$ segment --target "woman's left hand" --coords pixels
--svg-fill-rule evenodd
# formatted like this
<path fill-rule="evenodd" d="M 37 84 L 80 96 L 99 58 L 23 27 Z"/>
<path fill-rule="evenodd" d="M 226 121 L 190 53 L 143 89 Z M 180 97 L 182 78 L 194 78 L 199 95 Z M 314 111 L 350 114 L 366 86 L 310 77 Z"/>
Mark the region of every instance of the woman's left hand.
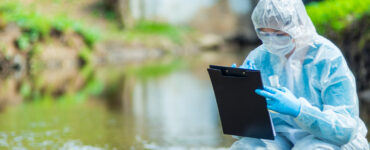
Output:
<path fill-rule="evenodd" d="M 248 60 L 242 65 L 238 67 L 240 68 L 253 70 L 256 70 L 256 65 L 255 67 L 254 61 L 250 60 Z M 235 63 L 230 66 L 236 68 L 237 66 Z"/>

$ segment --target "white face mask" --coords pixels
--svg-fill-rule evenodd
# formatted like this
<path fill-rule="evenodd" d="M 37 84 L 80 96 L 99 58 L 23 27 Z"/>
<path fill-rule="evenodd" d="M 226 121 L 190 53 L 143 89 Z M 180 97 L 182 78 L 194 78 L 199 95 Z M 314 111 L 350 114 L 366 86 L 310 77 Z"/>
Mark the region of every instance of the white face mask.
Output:
<path fill-rule="evenodd" d="M 295 47 L 295 44 L 291 36 L 282 35 L 275 33 L 260 32 L 262 31 L 258 32 L 257 33 L 258 37 L 262 40 L 263 44 L 264 47 L 270 52 L 277 55 L 282 56 L 286 55 L 287 54 L 292 51 Z"/>

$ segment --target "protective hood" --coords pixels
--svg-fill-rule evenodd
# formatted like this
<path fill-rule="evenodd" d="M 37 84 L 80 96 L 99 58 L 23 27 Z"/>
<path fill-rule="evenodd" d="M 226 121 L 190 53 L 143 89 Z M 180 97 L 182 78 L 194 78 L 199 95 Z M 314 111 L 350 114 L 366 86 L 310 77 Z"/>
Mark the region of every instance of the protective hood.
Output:
<path fill-rule="evenodd" d="M 252 19 L 255 29 L 262 28 L 270 28 L 286 32 L 295 40 L 296 44 L 296 49 L 299 49 L 308 45 L 312 45 L 314 37 L 318 35 L 312 22 L 306 12 L 305 7 L 302 0 L 260 0 L 254 10 L 252 14 Z"/>

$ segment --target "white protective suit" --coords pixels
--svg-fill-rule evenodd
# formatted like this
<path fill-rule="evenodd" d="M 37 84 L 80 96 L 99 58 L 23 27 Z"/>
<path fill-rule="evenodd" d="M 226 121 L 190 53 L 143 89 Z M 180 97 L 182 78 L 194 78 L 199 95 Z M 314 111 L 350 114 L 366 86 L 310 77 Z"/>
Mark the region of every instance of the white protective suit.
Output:
<path fill-rule="evenodd" d="M 260 0 L 253 12 L 252 17 L 255 29 L 264 28 L 270 28 L 288 33 L 294 40 L 296 45 L 295 49 L 290 57 L 280 56 L 273 54 L 266 49 L 263 44 L 251 52 L 247 57 L 245 62 L 250 61 L 254 61 L 256 68 L 260 70 L 264 85 L 271 86 L 268 78 L 273 75 L 277 75 L 281 86 L 287 88 L 302 102 L 299 115 L 295 118 L 291 116 L 275 113 L 270 113 L 277 135 L 275 140 L 264 140 L 244 137 L 235 142 L 230 149 L 343 149 L 369 150 L 369 147 L 366 139 L 367 129 L 363 122 L 359 117 L 359 110 L 355 79 L 348 66 L 340 50 L 331 42 L 325 38 L 317 34 L 312 22 L 306 12 L 303 2 L 300 0 Z"/>

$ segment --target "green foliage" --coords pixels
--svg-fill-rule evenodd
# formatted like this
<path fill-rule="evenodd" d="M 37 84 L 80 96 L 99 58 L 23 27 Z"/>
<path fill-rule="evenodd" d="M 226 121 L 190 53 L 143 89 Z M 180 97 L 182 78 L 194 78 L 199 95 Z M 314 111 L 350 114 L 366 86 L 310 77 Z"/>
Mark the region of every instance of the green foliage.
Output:
<path fill-rule="evenodd" d="M 30 46 L 30 41 L 28 36 L 22 35 L 20 35 L 22 36 L 17 39 L 17 43 L 18 47 L 22 50 L 24 50 Z"/>
<path fill-rule="evenodd" d="M 145 21 L 141 21 L 136 24 L 133 28 L 127 29 L 126 36 L 128 39 L 143 38 L 148 37 L 148 36 L 152 38 L 154 36 L 164 37 L 167 38 L 176 43 L 181 43 L 183 39 L 183 35 L 188 29 L 171 25 L 166 23 L 153 22 Z"/>
<path fill-rule="evenodd" d="M 98 2 L 97 2 L 95 7 L 92 12 L 93 14 L 94 15 L 99 17 L 103 17 L 108 20 L 113 22 L 117 21 L 118 18 L 116 12 L 115 13 L 114 8 L 110 7 L 111 6 L 107 4 L 106 1 L 100 1 Z"/>
<path fill-rule="evenodd" d="M 97 96 L 98 95 L 102 93 L 104 86 L 102 81 L 98 79 L 93 69 L 94 69 L 92 65 L 91 67 L 91 63 L 90 65 L 89 63 L 83 67 L 80 71 L 80 72 L 84 78 L 85 78 L 86 82 L 85 86 L 80 90 L 77 93 L 88 96 L 91 95 Z"/>
<path fill-rule="evenodd" d="M 79 57 L 86 63 L 90 63 L 90 58 L 92 58 L 92 53 L 90 49 L 86 47 L 84 48 L 83 49 L 79 51 Z"/>
<path fill-rule="evenodd" d="M 24 97 L 29 97 L 32 93 L 32 88 L 29 83 L 23 82 L 25 83 L 22 83 L 20 90 L 20 94 Z"/>
<path fill-rule="evenodd" d="M 327 0 L 320 2 L 314 2 L 309 4 L 306 8 L 308 14 L 315 25 L 319 33 L 323 34 L 327 34 L 328 30 L 332 30 L 336 32 L 340 32 L 354 21 L 362 18 L 366 14 L 370 14 L 370 0 Z"/>
<path fill-rule="evenodd" d="M 101 35 L 100 34 L 100 33 L 96 31 L 96 29 L 89 28 L 79 23 L 75 23 L 73 27 L 74 31 L 78 33 L 84 37 L 85 43 L 90 47 L 92 47 L 95 42 L 99 40 Z"/>
<path fill-rule="evenodd" d="M 21 38 L 17 41 L 18 45 L 21 49 L 27 48 L 30 43 L 35 41 L 41 37 L 47 39 L 53 29 L 58 30 L 56 31 L 66 32 L 67 30 L 71 30 L 80 34 L 84 39 L 87 45 L 91 46 L 99 39 L 100 35 L 96 30 L 97 29 L 92 29 L 83 25 L 83 23 L 70 19 L 66 16 L 62 15 L 50 17 L 48 17 L 39 13 L 34 10 L 23 7 L 20 3 L 14 2 L 5 2 L 0 2 L 0 12 L 2 19 L 7 23 L 14 22 L 23 29 L 25 34 L 21 36 Z"/>

